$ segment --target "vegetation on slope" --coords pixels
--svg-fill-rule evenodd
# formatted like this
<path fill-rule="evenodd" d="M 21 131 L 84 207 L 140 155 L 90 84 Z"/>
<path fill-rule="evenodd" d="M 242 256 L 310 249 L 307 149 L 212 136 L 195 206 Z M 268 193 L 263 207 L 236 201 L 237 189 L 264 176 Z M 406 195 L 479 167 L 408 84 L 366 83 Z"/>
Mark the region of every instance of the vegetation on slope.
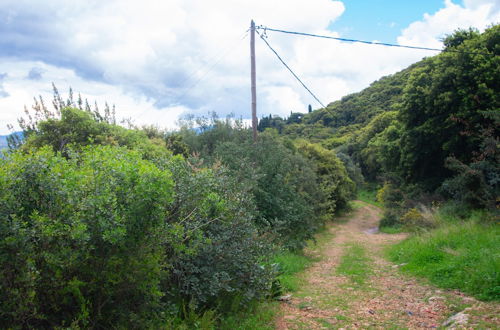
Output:
<path fill-rule="evenodd" d="M 398 217 L 419 202 L 428 202 L 433 199 L 451 199 L 459 201 L 473 208 L 495 208 L 496 198 L 500 192 L 500 156 L 498 149 L 500 118 L 499 80 L 500 72 L 500 25 L 495 25 L 481 34 L 474 30 L 460 30 L 444 39 L 446 51 L 436 56 L 427 58 L 394 75 L 380 79 L 362 92 L 350 95 L 322 109 L 306 114 L 301 117 L 291 116 L 280 129 L 284 135 L 292 137 L 302 135 L 336 152 L 344 161 L 347 167 L 359 168 L 366 181 L 397 188 L 393 195 L 399 195 L 399 199 L 391 206 L 399 205 Z M 280 118 L 267 119 L 267 127 L 274 127 L 273 122 L 278 123 Z"/>
<path fill-rule="evenodd" d="M 396 263 L 405 264 L 401 270 L 415 275 L 429 278 L 435 284 L 441 287 L 452 289 L 457 289 L 483 300 L 500 300 L 500 254 L 499 250 L 500 242 L 500 226 L 491 223 L 487 224 L 476 216 L 465 221 L 449 221 L 433 231 L 421 233 L 391 248 L 389 252 L 390 258 Z"/>
<path fill-rule="evenodd" d="M 392 76 L 383 78 L 361 93 L 350 95 L 324 109 L 304 114 L 292 114 L 287 120 L 272 116 L 261 119 L 259 140 L 252 142 L 251 132 L 234 119 L 202 118 L 187 122 L 178 132 L 167 133 L 152 127 L 126 129 L 115 124 L 114 111 L 106 106 L 103 114 L 80 99 L 63 101 L 55 89 L 54 111 L 49 111 L 40 99 L 33 107 L 35 113 L 20 121 L 25 139 L 10 138 L 11 149 L 0 161 L 0 289 L 4 295 L 0 303 L 0 323 L 12 328 L 33 327 L 154 327 L 211 324 L 224 312 L 234 314 L 276 294 L 279 267 L 273 260 L 285 266 L 288 258 L 276 259 L 276 254 L 300 250 L 329 217 L 346 207 L 365 181 L 382 186 L 377 196 L 385 210 L 383 225 L 404 225 L 418 232 L 440 226 L 427 212 L 424 205 L 451 199 L 466 209 L 475 208 L 497 212 L 500 179 L 499 128 L 500 25 L 494 26 L 481 34 L 473 30 L 460 31 L 445 39 L 447 50 L 457 50 L 426 59 Z M 430 277 L 440 285 L 461 288 L 487 300 L 498 294 L 498 265 L 475 256 L 498 256 L 498 225 L 476 224 L 451 224 L 402 244 L 393 257 L 398 261 L 408 260 L 408 270 Z M 467 269 L 483 270 L 484 279 L 476 272 L 464 286 L 459 285 Z"/>
<path fill-rule="evenodd" d="M 336 153 L 344 163 L 351 180 L 361 187 L 360 197 L 374 200 L 374 193 L 366 193 L 378 185 L 377 202 L 384 207 L 384 216 L 381 223 L 382 230 L 396 232 L 402 228 L 420 234 L 397 248 L 401 255 L 393 259 L 399 262 L 410 262 L 407 267 L 417 274 L 431 278 L 436 284 L 449 288 L 460 288 L 483 299 L 491 299 L 498 294 L 498 264 L 485 261 L 498 260 L 498 224 L 483 225 L 484 221 L 464 224 L 457 221 L 445 224 L 433 215 L 434 206 L 445 203 L 442 208 L 453 209 L 452 216 L 461 218 L 475 208 L 498 218 L 498 197 L 500 193 L 500 155 L 498 146 L 500 138 L 500 25 L 495 25 L 481 33 L 473 29 L 457 31 L 443 40 L 447 51 L 435 56 L 427 58 L 396 74 L 380 79 L 362 92 L 350 95 L 319 110 L 300 116 L 293 114 L 287 119 L 272 117 L 264 119 L 261 129 L 275 128 L 290 138 L 305 137 Z M 456 255 L 440 251 L 439 244 L 457 245 L 462 250 Z M 424 262 L 417 260 L 421 253 L 430 259 Z M 444 234 L 449 235 L 449 241 L 443 242 Z"/>
<path fill-rule="evenodd" d="M 182 325 L 203 320 L 210 323 L 221 313 L 237 313 L 276 293 L 279 268 L 272 260 L 277 252 L 289 250 L 299 250 L 332 213 L 346 206 L 351 192 L 345 168 L 333 153 L 322 158 L 306 157 L 291 144 L 272 134 L 262 134 L 255 145 L 251 140 L 251 132 L 232 120 L 211 120 L 210 127 L 197 133 L 187 128 L 175 134 L 166 134 L 152 127 L 141 129 L 126 129 L 114 124 L 114 118 L 61 100 L 52 114 L 40 103 L 35 108 L 34 120 L 22 122 L 26 139 L 10 141 L 17 149 L 10 150 L 0 162 L 0 276 L 0 287 L 4 295 L 0 308 L 1 323 L 11 327 L 131 327 L 159 327 L 170 324 Z M 336 189 L 321 184 L 329 178 L 322 177 L 319 168 L 326 169 L 336 177 Z"/>

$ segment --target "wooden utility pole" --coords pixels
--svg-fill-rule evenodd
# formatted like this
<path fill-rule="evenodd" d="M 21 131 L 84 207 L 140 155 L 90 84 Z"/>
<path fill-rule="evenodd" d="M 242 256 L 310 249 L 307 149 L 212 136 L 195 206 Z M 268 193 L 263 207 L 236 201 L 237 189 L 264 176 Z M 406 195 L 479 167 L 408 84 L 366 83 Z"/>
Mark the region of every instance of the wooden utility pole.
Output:
<path fill-rule="evenodd" d="M 251 83 L 252 105 L 252 119 L 253 137 L 255 143 L 257 139 L 257 128 L 258 120 L 257 122 L 256 95 L 256 75 L 255 52 L 255 24 L 253 20 L 251 20 L 250 35 L 250 41 L 251 63 Z"/>

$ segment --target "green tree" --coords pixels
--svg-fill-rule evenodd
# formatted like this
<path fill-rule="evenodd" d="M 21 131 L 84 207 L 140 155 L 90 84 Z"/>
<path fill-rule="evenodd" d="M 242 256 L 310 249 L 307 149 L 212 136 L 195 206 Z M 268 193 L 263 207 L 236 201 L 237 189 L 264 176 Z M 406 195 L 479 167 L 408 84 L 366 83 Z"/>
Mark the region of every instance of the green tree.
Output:
<path fill-rule="evenodd" d="M 428 189 L 435 189 L 447 178 L 451 176 L 451 172 L 444 166 L 445 158 L 452 156 L 464 163 L 469 164 L 478 152 L 482 140 L 480 132 L 486 129 L 493 128 L 492 138 L 498 138 L 498 126 L 495 127 L 492 115 L 500 109 L 499 89 L 500 63 L 499 59 L 500 51 L 498 44 L 500 36 L 500 26 L 496 25 L 480 35 L 474 32 L 460 31 L 444 40 L 448 47 L 462 52 L 445 52 L 435 57 L 426 59 L 421 66 L 413 70 L 404 93 L 401 119 L 404 126 L 401 139 L 401 165 L 402 173 L 409 182 L 422 182 Z"/>

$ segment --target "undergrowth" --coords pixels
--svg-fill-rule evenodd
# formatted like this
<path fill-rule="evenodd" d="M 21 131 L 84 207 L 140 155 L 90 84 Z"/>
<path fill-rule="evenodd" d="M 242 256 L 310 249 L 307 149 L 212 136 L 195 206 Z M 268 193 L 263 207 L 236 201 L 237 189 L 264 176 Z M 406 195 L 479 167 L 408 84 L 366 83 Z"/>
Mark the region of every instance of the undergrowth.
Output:
<path fill-rule="evenodd" d="M 377 199 L 377 189 L 374 187 L 370 187 L 366 189 L 359 190 L 358 193 L 357 199 L 361 200 L 362 201 L 376 206 L 383 209 L 383 205 Z"/>
<path fill-rule="evenodd" d="M 500 300 L 500 225 L 491 223 L 480 222 L 475 215 L 463 222 L 455 221 L 448 215 L 441 215 L 442 221 L 441 227 L 431 231 L 418 233 L 403 242 L 389 248 L 388 253 L 390 259 L 396 263 L 408 263 L 401 267 L 402 271 L 415 275 L 428 278 L 432 283 L 443 288 L 460 290 L 482 300 Z"/>
<path fill-rule="evenodd" d="M 276 256 L 274 261 L 279 264 L 279 268 L 281 272 L 278 279 L 282 288 L 283 292 L 293 292 L 299 288 L 301 280 L 296 274 L 306 269 L 312 262 L 312 258 L 300 253 L 289 252 L 285 252 L 281 254 Z"/>
<path fill-rule="evenodd" d="M 213 310 L 201 314 L 193 313 L 186 313 L 185 319 L 177 319 L 168 324 L 168 328 L 183 329 L 260 329 L 258 330 L 274 329 L 274 320 L 279 311 L 279 302 L 274 300 L 260 301 L 262 302 L 255 301 L 249 304 L 246 309 L 240 310 L 236 309 L 227 311 L 222 315 L 216 315 Z M 302 251 L 283 251 L 274 257 L 273 262 L 277 264 L 280 274 L 278 277 L 279 292 L 274 292 L 279 295 L 297 291 L 302 284 L 301 273 L 317 260 L 314 256 L 307 255 Z M 307 249 L 319 249 L 332 236 L 324 229 L 316 235 L 316 239 L 307 242 Z"/>

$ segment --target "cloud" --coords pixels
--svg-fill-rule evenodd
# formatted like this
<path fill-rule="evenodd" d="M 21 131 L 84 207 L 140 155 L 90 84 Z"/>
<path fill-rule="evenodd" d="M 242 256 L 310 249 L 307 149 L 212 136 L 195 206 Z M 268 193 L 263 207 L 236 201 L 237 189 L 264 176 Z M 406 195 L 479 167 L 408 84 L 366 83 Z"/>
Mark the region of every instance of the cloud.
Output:
<path fill-rule="evenodd" d="M 44 73 L 43 69 L 37 67 L 33 67 L 29 72 L 27 78 L 31 80 L 41 80 L 42 78 L 42 74 Z"/>
<path fill-rule="evenodd" d="M 51 0 L 40 2 L 25 0 L 3 0 L 0 4 L 0 72 L 6 72 L 0 92 L 10 95 L 0 100 L 0 120 L 0 132 L 19 115 L 23 105 L 30 104 L 31 97 L 41 94 L 50 99 L 52 81 L 62 90 L 72 87 L 89 98 L 116 104 L 119 115 L 136 119 L 137 123 L 154 123 L 172 127 L 179 115 L 188 113 L 202 115 L 214 110 L 222 116 L 233 113 L 238 117 L 248 118 L 250 113 L 249 62 L 248 37 L 245 33 L 252 18 L 258 23 L 284 29 L 341 36 L 339 32 L 327 29 L 345 10 L 342 1 L 320 0 L 303 1 L 233 0 L 164 0 L 107 0 Z M 374 80 L 397 71 L 432 53 L 353 44 L 268 33 L 270 42 L 290 66 L 325 104 L 346 94 L 361 90 Z M 306 111 L 308 104 L 319 107 L 314 100 L 294 79 L 261 41 L 257 39 L 258 111 L 260 115 L 275 114 L 288 115 L 289 111 Z M 489 22 L 498 21 L 499 10 L 494 1 L 466 0 L 463 7 L 447 1 L 439 12 L 426 15 L 403 30 L 398 42 L 440 48 L 439 38 L 460 26 L 474 25 L 482 28 Z"/>
<path fill-rule="evenodd" d="M 8 97 L 9 95 L 5 90 L 3 86 L 3 80 L 7 77 L 7 73 L 0 73 L 0 98 Z"/>
<path fill-rule="evenodd" d="M 500 6 L 496 1 L 476 0 L 465 0 L 463 6 L 454 3 L 450 0 L 444 0 L 445 7 L 433 14 L 425 14 L 422 20 L 410 24 L 407 28 L 402 31 L 402 35 L 398 38 L 398 42 L 402 44 L 431 47 L 442 47 L 441 40 L 447 35 L 460 28 L 466 29 L 470 27 L 474 27 L 483 30 L 491 24 L 500 22 Z"/>

